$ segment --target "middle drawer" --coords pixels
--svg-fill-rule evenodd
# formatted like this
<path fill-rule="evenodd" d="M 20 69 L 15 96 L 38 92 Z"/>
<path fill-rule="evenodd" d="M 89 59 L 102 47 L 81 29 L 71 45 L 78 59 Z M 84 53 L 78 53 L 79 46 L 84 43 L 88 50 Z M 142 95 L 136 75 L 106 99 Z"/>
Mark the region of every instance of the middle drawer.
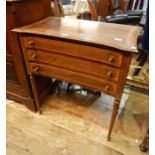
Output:
<path fill-rule="evenodd" d="M 120 70 L 117 68 L 112 67 L 108 65 L 105 65 L 101 63 L 93 61 L 87 60 L 80 58 L 65 55 L 52 52 L 43 51 L 41 50 L 27 49 L 28 57 L 29 61 L 31 62 L 35 62 L 39 63 L 48 64 L 59 67 L 65 69 L 78 72 L 83 73 L 94 76 L 102 78 L 106 78 L 117 82 L 119 77 Z"/>

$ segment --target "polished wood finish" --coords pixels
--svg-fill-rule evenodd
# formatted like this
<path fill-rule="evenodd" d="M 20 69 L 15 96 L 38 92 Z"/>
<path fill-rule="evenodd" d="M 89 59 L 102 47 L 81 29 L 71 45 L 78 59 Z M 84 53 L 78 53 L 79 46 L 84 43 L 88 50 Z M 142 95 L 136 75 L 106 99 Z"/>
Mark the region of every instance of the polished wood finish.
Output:
<path fill-rule="evenodd" d="M 7 46 L 6 57 L 7 62 L 6 63 L 6 68 L 7 68 L 6 72 L 7 84 L 6 83 L 7 91 L 7 98 L 15 100 L 19 102 L 25 103 L 27 106 L 33 110 L 35 109 L 35 105 L 32 103 L 34 102 L 33 97 L 31 90 L 30 81 L 27 75 L 23 59 L 23 57 L 20 45 L 16 35 L 14 32 L 11 32 L 12 29 L 17 27 L 27 25 L 25 24 L 30 24 L 51 15 L 51 13 L 50 0 L 7 0 L 6 3 L 6 26 L 7 24 L 6 31 L 7 38 L 6 42 Z"/>
<path fill-rule="evenodd" d="M 36 99 L 37 105 L 40 105 L 39 96 L 36 92 L 36 87 L 35 80 L 34 76 L 40 75 L 46 77 L 53 77 L 59 80 L 64 80 L 72 83 L 77 84 L 106 93 L 115 97 L 110 125 L 108 133 L 108 141 L 110 138 L 114 123 L 116 119 L 117 114 L 126 79 L 132 56 L 132 53 L 137 53 L 136 41 L 138 34 L 141 30 L 141 27 L 136 27 L 123 25 L 119 25 L 89 21 L 68 19 L 52 17 L 46 19 L 34 24 L 13 30 L 19 33 L 21 43 L 23 48 L 23 52 L 29 76 L 33 79 L 32 84 L 34 88 L 34 95 Z M 112 75 L 116 76 L 114 79 Z M 108 72 L 104 71 L 108 69 Z M 108 77 L 105 76 L 105 72 L 106 74 Z"/>
<path fill-rule="evenodd" d="M 25 46 L 29 49 L 35 50 L 34 49 L 44 50 L 56 53 L 61 54 L 69 55 L 79 57 L 77 58 L 82 58 L 90 60 L 98 61 L 99 62 L 108 64 L 112 66 L 120 67 L 122 62 L 123 55 L 120 53 L 112 52 L 114 51 L 104 48 L 103 50 L 101 47 L 101 49 L 94 47 L 90 47 L 85 45 L 81 46 L 80 44 L 76 44 L 76 46 L 75 47 L 75 43 L 71 43 L 60 41 L 55 40 L 51 40 L 43 38 L 36 37 L 32 37 L 26 36 L 28 37 L 24 37 Z M 33 45 L 30 45 L 31 42 L 33 42 Z M 73 49 L 71 53 L 70 50 L 70 49 Z M 61 43 L 64 46 L 60 46 Z"/>
<path fill-rule="evenodd" d="M 55 65 L 53 66 L 60 67 L 66 69 L 68 69 L 74 71 L 86 73 L 90 75 L 94 75 L 99 77 L 101 78 L 105 78 L 110 79 L 117 82 L 119 77 L 119 69 L 108 66 L 101 63 L 95 62 L 95 61 L 93 62 L 89 60 L 86 60 L 74 57 L 71 57 L 67 55 L 64 55 L 53 52 L 44 52 L 46 51 L 28 49 L 28 57 L 29 61 L 33 62 L 46 64 L 51 65 Z M 77 65 L 78 63 L 78 67 Z"/>
<path fill-rule="evenodd" d="M 142 29 L 142 28 L 135 26 L 107 23 L 101 22 L 97 22 L 82 20 L 53 17 L 49 17 L 39 22 L 37 22 L 32 25 L 26 26 L 19 29 L 14 29 L 14 31 L 16 31 L 20 33 L 36 35 L 37 34 L 41 36 L 46 36 L 46 38 L 50 37 L 54 38 L 58 38 L 60 40 L 65 40 L 78 43 L 74 48 L 80 44 L 84 44 L 91 45 L 93 44 L 93 47 L 100 46 L 104 47 L 105 50 L 109 47 L 113 49 L 114 48 L 117 52 L 114 53 L 119 53 L 119 51 L 123 51 L 126 53 L 130 52 L 133 53 L 138 53 L 137 46 L 137 37 Z"/>
<path fill-rule="evenodd" d="M 129 52 L 128 54 L 124 55 L 123 62 L 122 61 L 121 71 L 119 76 L 119 80 L 117 84 L 117 88 L 115 96 L 114 104 L 113 106 L 112 115 L 110 123 L 110 125 L 108 133 L 107 139 L 110 140 L 111 134 L 114 124 L 115 121 L 118 113 L 120 102 L 122 95 L 124 87 L 126 80 L 127 74 L 128 76 L 129 67 L 131 62 L 132 56 Z"/>
<path fill-rule="evenodd" d="M 69 69 L 64 69 L 49 65 L 46 65 L 38 63 L 30 63 L 30 70 L 32 74 L 37 75 L 41 75 L 47 77 L 53 77 L 57 79 L 66 81 L 77 84 L 84 86 L 88 88 L 96 89 L 102 91 L 111 95 L 114 95 L 116 91 L 116 84 L 112 82 L 107 81 L 109 80 L 102 79 L 92 76 L 87 75 L 73 71 L 67 70 Z"/>

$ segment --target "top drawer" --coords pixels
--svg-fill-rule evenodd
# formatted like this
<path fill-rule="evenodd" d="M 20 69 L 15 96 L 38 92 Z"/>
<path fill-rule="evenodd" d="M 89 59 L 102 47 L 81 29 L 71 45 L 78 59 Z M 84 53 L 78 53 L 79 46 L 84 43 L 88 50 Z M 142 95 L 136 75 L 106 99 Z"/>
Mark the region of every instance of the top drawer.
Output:
<path fill-rule="evenodd" d="M 46 39 L 37 37 L 26 36 L 24 39 L 25 47 L 27 48 L 31 48 L 45 50 L 54 52 L 68 55 L 77 57 L 91 60 L 107 64 L 118 67 L 121 67 L 123 56 L 122 54 L 115 52 L 114 52 L 111 50 L 99 48 L 83 45 L 69 42 L 53 40 L 51 39 Z"/>

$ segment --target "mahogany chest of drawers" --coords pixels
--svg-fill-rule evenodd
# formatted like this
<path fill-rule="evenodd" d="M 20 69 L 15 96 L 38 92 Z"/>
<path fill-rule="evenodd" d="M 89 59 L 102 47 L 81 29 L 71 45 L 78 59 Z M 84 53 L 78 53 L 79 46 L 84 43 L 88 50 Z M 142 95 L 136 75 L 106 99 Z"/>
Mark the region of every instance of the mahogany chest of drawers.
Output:
<path fill-rule="evenodd" d="M 108 140 L 110 137 L 114 122 L 116 118 L 127 75 L 131 60 L 132 54 L 137 52 L 137 44 L 136 40 L 141 28 L 137 27 L 111 24 L 80 20 L 68 19 L 62 18 L 50 17 L 46 19 L 36 23 L 30 25 L 13 30 L 18 32 L 22 47 L 26 66 L 28 74 L 30 78 L 33 91 L 35 97 L 35 101 L 39 111 L 41 112 L 40 107 L 40 103 L 39 96 L 37 92 L 35 76 L 52 77 L 57 79 L 66 81 L 86 87 L 93 89 L 98 90 L 115 97 L 110 125 L 108 133 Z"/>

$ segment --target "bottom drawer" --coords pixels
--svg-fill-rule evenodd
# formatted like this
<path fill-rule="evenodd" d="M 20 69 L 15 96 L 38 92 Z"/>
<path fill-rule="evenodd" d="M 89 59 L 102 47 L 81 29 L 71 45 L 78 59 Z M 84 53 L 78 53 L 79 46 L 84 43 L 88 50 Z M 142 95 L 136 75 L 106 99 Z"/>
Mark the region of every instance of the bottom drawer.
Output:
<path fill-rule="evenodd" d="M 30 63 L 30 68 L 32 73 L 36 75 L 46 76 L 49 77 L 53 77 L 57 79 L 62 80 L 76 84 L 86 87 L 101 91 L 102 91 L 113 96 L 115 94 L 116 90 L 116 88 L 117 84 L 112 82 L 107 81 L 103 79 L 101 79 L 91 76 L 81 73 L 75 72 L 60 68 L 54 66 L 44 65 L 45 64 Z"/>

